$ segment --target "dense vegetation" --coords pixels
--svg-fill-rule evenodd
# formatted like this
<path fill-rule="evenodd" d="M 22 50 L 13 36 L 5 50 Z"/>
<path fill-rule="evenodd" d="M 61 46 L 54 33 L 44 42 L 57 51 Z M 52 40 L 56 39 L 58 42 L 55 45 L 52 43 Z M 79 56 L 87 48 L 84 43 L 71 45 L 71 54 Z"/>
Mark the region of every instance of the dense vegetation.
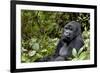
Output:
<path fill-rule="evenodd" d="M 21 62 L 25 63 L 28 62 L 33 62 L 38 59 L 43 57 L 48 56 L 53 54 L 56 48 L 58 42 L 61 36 L 61 35 L 64 25 L 71 21 L 77 21 L 81 23 L 82 25 L 82 34 L 85 44 L 79 51 L 80 52 L 76 52 L 76 51 L 73 47 L 72 55 L 73 56 L 68 59 L 73 60 L 85 60 L 89 59 L 90 55 L 90 21 L 89 23 L 90 18 L 90 14 L 88 13 L 78 13 L 68 12 L 70 13 L 66 12 L 58 12 L 44 11 L 40 11 L 26 10 L 22 10 L 21 13 Z"/>

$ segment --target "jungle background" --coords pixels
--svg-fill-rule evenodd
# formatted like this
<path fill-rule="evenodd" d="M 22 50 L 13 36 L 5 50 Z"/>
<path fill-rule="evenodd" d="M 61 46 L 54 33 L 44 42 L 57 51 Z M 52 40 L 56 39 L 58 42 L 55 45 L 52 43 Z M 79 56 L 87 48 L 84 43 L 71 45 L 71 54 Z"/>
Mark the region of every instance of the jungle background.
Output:
<path fill-rule="evenodd" d="M 79 52 L 76 51 L 75 48 L 73 48 L 72 53 L 72 57 L 69 57 L 69 60 L 73 61 L 82 60 L 86 60 L 90 58 L 90 14 L 88 13 L 82 13 L 66 12 L 60 12 L 44 11 L 39 11 L 35 10 L 37 11 L 31 10 L 21 10 L 21 62 L 24 63 L 28 63 L 33 62 L 37 60 L 46 56 L 49 56 L 54 54 L 57 44 L 61 36 L 62 31 L 64 26 L 65 25 L 69 22 L 72 21 L 76 21 L 80 22 L 82 27 L 81 26 L 82 32 L 82 36 L 84 40 L 84 44 L 85 43 L 83 47 L 79 50 Z"/>

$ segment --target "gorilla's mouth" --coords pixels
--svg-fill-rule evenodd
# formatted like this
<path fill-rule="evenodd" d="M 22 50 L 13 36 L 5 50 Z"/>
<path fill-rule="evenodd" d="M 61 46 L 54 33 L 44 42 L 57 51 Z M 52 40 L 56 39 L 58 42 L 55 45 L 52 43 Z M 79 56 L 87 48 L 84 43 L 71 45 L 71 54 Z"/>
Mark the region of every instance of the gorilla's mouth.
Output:
<path fill-rule="evenodd" d="M 64 37 L 63 40 L 65 42 L 69 42 L 70 41 L 70 37 Z"/>

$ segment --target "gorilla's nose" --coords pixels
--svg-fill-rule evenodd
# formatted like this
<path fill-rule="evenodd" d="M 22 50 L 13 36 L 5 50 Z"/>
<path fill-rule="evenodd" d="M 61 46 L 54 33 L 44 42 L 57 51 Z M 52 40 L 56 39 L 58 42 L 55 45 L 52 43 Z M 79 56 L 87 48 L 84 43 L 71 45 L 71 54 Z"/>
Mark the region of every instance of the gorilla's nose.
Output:
<path fill-rule="evenodd" d="M 68 37 L 69 35 L 70 37 L 70 33 L 68 32 L 64 32 L 64 36 Z"/>

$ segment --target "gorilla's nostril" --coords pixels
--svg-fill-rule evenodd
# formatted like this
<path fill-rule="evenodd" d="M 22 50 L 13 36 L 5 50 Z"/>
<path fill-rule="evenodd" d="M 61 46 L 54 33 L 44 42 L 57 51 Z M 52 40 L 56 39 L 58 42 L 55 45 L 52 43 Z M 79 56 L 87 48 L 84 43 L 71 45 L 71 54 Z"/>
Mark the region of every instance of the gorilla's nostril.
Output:
<path fill-rule="evenodd" d="M 71 34 L 69 32 L 65 32 L 64 35 L 65 36 L 69 36 Z"/>

